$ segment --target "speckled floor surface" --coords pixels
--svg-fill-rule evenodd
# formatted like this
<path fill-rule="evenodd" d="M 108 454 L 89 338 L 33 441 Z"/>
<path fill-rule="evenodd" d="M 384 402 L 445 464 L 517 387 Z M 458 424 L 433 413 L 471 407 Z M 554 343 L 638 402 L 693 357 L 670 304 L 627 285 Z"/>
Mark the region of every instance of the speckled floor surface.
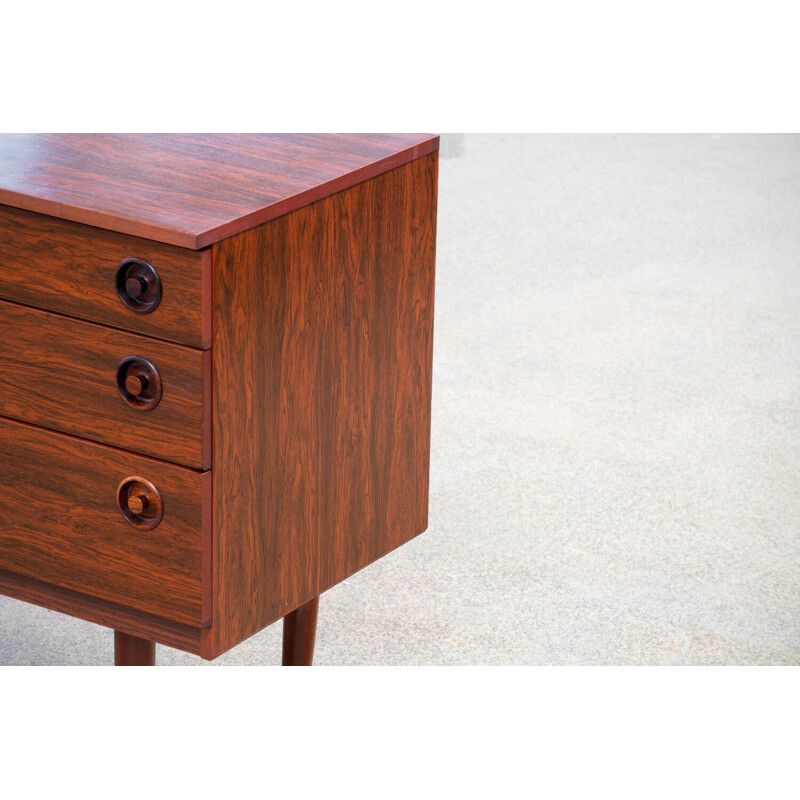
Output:
<path fill-rule="evenodd" d="M 429 532 L 322 596 L 316 661 L 319 665 L 752 664 L 800 664 L 800 136 L 467 136 L 461 153 L 441 161 L 430 528 Z M 0 599 L 0 664 L 109 664 L 113 659 L 111 631 L 7 599 Z M 275 625 L 217 660 L 216 664 L 277 664 L 280 657 L 280 625 Z M 159 646 L 159 664 L 203 664 L 202 660 Z"/>

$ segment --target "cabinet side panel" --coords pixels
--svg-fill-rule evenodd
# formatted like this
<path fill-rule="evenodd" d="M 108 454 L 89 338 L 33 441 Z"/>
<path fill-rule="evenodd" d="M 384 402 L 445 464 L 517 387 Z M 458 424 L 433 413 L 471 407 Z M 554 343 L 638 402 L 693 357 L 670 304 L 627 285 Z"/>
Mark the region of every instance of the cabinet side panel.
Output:
<path fill-rule="evenodd" d="M 434 153 L 215 245 L 213 254 L 214 300 L 214 442 L 213 447 L 214 609 L 212 626 L 204 632 L 204 656 L 214 657 L 423 531 L 427 527 L 435 239 L 438 154 Z"/>

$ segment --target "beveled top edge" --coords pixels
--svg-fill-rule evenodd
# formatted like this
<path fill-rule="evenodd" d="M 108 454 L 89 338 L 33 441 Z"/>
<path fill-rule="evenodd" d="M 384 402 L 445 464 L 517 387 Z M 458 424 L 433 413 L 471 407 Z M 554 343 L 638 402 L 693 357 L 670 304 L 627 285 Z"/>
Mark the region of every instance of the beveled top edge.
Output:
<path fill-rule="evenodd" d="M 426 134 L 4 134 L 0 136 L 0 204 L 193 250 L 203 248 L 438 150 L 439 136 Z"/>

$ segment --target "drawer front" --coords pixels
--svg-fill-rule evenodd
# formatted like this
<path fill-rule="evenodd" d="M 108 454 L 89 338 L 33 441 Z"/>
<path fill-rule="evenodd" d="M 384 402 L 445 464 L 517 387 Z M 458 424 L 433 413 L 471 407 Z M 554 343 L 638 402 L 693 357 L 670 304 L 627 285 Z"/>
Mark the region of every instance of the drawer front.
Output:
<path fill-rule="evenodd" d="M 0 569 L 36 579 L 182 623 L 201 625 L 208 621 L 210 568 L 209 563 L 211 473 L 200 473 L 0 418 L 0 480 L 3 488 L 0 503 Z M 141 493 L 128 481 L 134 477 L 155 488 L 159 501 L 152 495 L 146 511 L 142 511 Z M 122 514 L 117 493 L 124 495 L 128 514 L 132 508 L 143 515 L 129 520 Z M 157 526 L 150 528 L 152 512 L 159 506 L 163 514 Z"/>
<path fill-rule="evenodd" d="M 45 309 L 196 347 L 207 348 L 211 344 L 210 304 L 210 251 L 192 251 L 48 217 L 0 205 L 0 297 Z M 128 259 L 138 259 L 154 269 L 161 298 L 157 305 L 138 303 L 139 312 L 125 304 L 118 294 L 116 276 L 118 265 Z M 120 276 L 123 293 L 127 291 Z"/>
<path fill-rule="evenodd" d="M 199 469 L 210 467 L 210 352 L 163 342 L 0 300 L 0 415 L 6 416 Z"/>

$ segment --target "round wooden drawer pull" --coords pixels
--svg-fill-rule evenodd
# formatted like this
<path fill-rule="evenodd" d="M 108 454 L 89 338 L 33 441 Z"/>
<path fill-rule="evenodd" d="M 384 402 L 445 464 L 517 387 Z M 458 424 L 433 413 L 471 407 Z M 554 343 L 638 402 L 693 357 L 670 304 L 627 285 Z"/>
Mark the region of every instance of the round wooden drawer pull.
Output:
<path fill-rule="evenodd" d="M 147 281 L 141 277 L 130 277 L 125 280 L 125 291 L 128 297 L 139 300 L 138 299 L 147 293 L 148 287 Z"/>
<path fill-rule="evenodd" d="M 128 308 L 139 313 L 149 313 L 155 310 L 161 301 L 161 281 L 154 267 L 141 259 L 129 258 L 124 260 L 118 265 L 115 276 L 115 284 L 116 290 L 121 300 Z"/>
<path fill-rule="evenodd" d="M 161 399 L 162 387 L 160 375 L 154 365 L 147 360 L 136 356 L 128 356 L 120 361 L 118 365 L 116 379 L 119 391 L 124 400 L 131 406 L 139 410 L 150 410 L 156 407 Z"/>
<path fill-rule="evenodd" d="M 160 493 L 150 481 L 138 476 L 131 476 L 122 481 L 117 490 L 117 501 L 120 509 L 126 520 L 136 527 L 145 530 L 151 530 L 158 526 L 163 516 L 163 503 Z"/>
<path fill-rule="evenodd" d="M 146 390 L 149 384 L 147 377 L 129 372 L 125 379 L 125 388 L 128 393 L 134 396 L 139 396 Z"/>

